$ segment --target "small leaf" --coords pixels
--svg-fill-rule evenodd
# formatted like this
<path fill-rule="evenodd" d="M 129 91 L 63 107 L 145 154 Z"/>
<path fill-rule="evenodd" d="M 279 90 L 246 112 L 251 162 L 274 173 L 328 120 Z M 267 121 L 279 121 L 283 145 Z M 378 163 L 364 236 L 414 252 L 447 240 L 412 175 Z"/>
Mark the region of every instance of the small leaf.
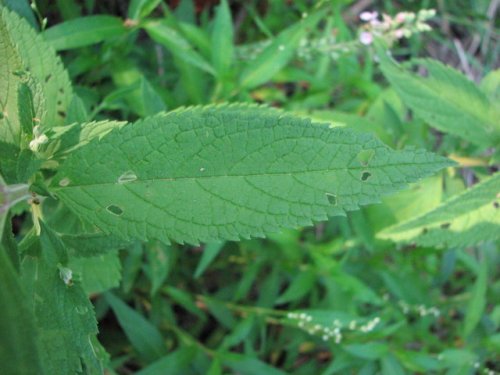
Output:
<path fill-rule="evenodd" d="M 489 101 L 488 97 L 479 90 L 477 86 L 457 71 L 434 60 L 415 60 L 414 63 L 422 66 L 428 70 L 428 77 L 419 77 L 407 71 L 386 56 L 386 52 L 379 52 L 381 63 L 381 68 L 384 74 L 401 97 L 405 104 L 411 108 L 416 114 L 432 126 L 440 130 L 453 134 L 478 145 L 495 146 L 500 143 L 500 126 L 498 122 L 500 115 L 499 108 Z"/>
<path fill-rule="evenodd" d="M 370 360 L 373 360 L 381 358 L 388 352 L 388 346 L 384 343 L 373 342 L 365 344 L 352 344 L 344 346 L 344 349 L 351 354 L 357 357 Z"/>
<path fill-rule="evenodd" d="M 172 265 L 172 261 L 174 249 L 169 246 L 157 241 L 155 241 L 146 245 L 146 252 L 148 263 L 144 266 L 151 281 L 151 295 L 155 295 L 166 280 Z"/>
<path fill-rule="evenodd" d="M 94 15 L 92 16 L 82 17 L 61 23 L 47 29 L 42 34 L 45 40 L 57 51 L 77 48 L 91 45 L 126 34 L 127 30 L 121 18 L 105 15 Z"/>
<path fill-rule="evenodd" d="M 216 10 L 213 28 L 211 38 L 212 63 L 219 76 L 226 74 L 232 64 L 234 55 L 233 46 L 233 39 L 234 35 L 231 14 L 227 0 L 222 0 Z"/>
<path fill-rule="evenodd" d="M 147 320 L 138 312 L 130 307 L 121 300 L 110 293 L 106 293 L 105 298 L 110 305 L 127 337 L 135 349 L 144 360 L 148 362 L 152 362 L 160 358 L 166 354 L 166 347 L 163 341 L 163 337 L 156 327 Z"/>
<path fill-rule="evenodd" d="M 178 374 L 191 374 L 190 368 L 194 357 L 196 353 L 195 349 L 192 347 L 186 347 L 177 350 L 174 352 L 170 353 L 154 362 L 140 371 L 137 372 L 136 375 L 155 375 Z"/>
<path fill-rule="evenodd" d="M 324 12 L 318 12 L 313 14 L 284 30 L 252 61 L 246 67 L 241 74 L 240 79 L 240 85 L 244 88 L 253 88 L 268 81 L 278 72 L 287 65 L 294 55 L 301 39 L 305 36 L 309 28 L 314 27 L 324 14 Z"/>
<path fill-rule="evenodd" d="M 72 153 L 61 167 L 50 188 L 77 215 L 107 233 L 113 233 L 126 239 L 133 238 L 195 243 L 264 236 L 281 228 L 311 225 L 314 220 L 325 220 L 328 215 L 342 215 L 363 205 L 379 201 L 380 196 L 396 191 L 421 178 L 451 164 L 448 160 L 421 150 L 392 151 L 369 134 L 360 134 L 347 129 L 333 129 L 323 124 L 311 124 L 309 120 L 286 115 L 279 111 L 248 105 L 226 105 L 183 109 L 150 118 L 111 132 L 99 141 L 94 140 Z M 363 150 L 374 150 L 369 165 L 361 165 L 356 158 Z M 121 183 L 121 175 L 132 173 L 138 178 L 126 183 Z M 115 207 L 121 214 L 110 211 L 108 207 Z M 371 175 L 363 180 L 366 173 Z"/>
<path fill-rule="evenodd" d="M 132 0 L 129 5 L 127 15 L 129 19 L 135 20 L 142 19 L 148 16 L 161 2 L 161 0 Z"/>
<path fill-rule="evenodd" d="M 298 300 L 308 293 L 314 285 L 316 278 L 315 272 L 309 271 L 305 271 L 299 273 L 293 280 L 289 287 L 285 291 L 276 301 L 276 304 L 281 304 L 290 302 Z"/>
<path fill-rule="evenodd" d="M 235 371 L 239 374 L 244 375 L 285 375 L 285 373 L 278 369 L 256 358 L 250 356 L 233 353 L 225 353 L 221 358 L 223 364 L 229 367 Z"/>
<path fill-rule="evenodd" d="M 184 62 L 200 69 L 213 75 L 215 75 L 215 70 L 193 47 L 183 36 L 174 29 L 166 24 L 156 21 L 149 21 L 143 26 L 152 39 L 166 47 L 172 54 Z"/>
<path fill-rule="evenodd" d="M 472 294 L 468 304 L 464 325 L 464 336 L 470 335 L 481 319 L 486 305 L 487 280 L 488 276 L 488 266 L 486 260 L 483 258 L 477 278 L 476 282 L 473 287 Z"/>
<path fill-rule="evenodd" d="M 237 345 L 241 342 L 248 337 L 254 325 L 254 317 L 255 316 L 251 315 L 244 318 L 241 322 L 236 325 L 230 334 L 225 337 L 220 347 L 227 349 Z"/>
<path fill-rule="evenodd" d="M 143 103 L 144 111 L 144 116 L 151 116 L 158 113 L 167 110 L 166 106 L 162 98 L 151 84 L 144 78 L 142 78 L 140 87 L 141 95 Z"/>
<path fill-rule="evenodd" d="M 212 262 L 217 256 L 223 248 L 224 244 L 223 242 L 218 242 L 214 243 L 210 243 L 206 245 L 203 249 L 202 256 L 198 264 L 194 274 L 194 278 L 198 278 L 204 273 L 206 269 Z"/>
<path fill-rule="evenodd" d="M 463 247 L 478 244 L 484 241 L 493 241 L 500 238 L 500 197 L 498 196 L 500 183 L 500 172 L 486 179 L 460 194 L 456 195 L 433 210 L 388 228 L 378 233 L 378 237 L 404 243 L 413 242 L 423 246 L 434 246 Z"/>

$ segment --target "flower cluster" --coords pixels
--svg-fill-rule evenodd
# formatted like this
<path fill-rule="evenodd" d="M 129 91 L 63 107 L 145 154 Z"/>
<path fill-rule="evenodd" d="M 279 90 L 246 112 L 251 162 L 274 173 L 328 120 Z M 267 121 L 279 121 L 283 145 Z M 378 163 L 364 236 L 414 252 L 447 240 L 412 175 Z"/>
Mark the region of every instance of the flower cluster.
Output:
<path fill-rule="evenodd" d="M 296 313 L 290 312 L 286 318 L 297 321 L 297 326 L 301 329 L 312 335 L 321 335 L 322 341 L 328 341 L 333 338 L 336 344 L 340 344 L 343 338 L 342 331 L 348 330 L 353 331 L 358 330 L 364 333 L 371 332 L 380 322 L 380 318 L 376 317 L 363 324 L 355 320 L 351 320 L 345 327 L 339 319 L 333 319 L 331 326 L 327 326 L 313 322 L 313 318 L 311 315 L 304 313 Z"/>
<path fill-rule="evenodd" d="M 422 32 L 430 31 L 431 27 L 425 22 L 434 17 L 436 13 L 434 9 L 422 9 L 417 14 L 410 12 L 401 12 L 392 17 L 386 14 L 382 14 L 381 20 L 377 11 L 360 13 L 360 19 L 365 23 L 362 28 L 359 36 L 359 40 L 363 45 L 371 45 L 376 37 L 382 38 L 391 44 L 395 41 L 404 38 L 408 38 L 412 35 Z"/>
<path fill-rule="evenodd" d="M 410 305 L 407 303 L 403 301 L 399 301 L 398 304 L 404 314 L 407 314 L 411 312 L 417 313 L 422 317 L 424 317 L 430 315 L 434 316 L 435 318 L 439 317 L 441 313 L 440 313 L 439 309 L 433 306 L 434 307 L 427 307 L 424 305 Z"/>
<path fill-rule="evenodd" d="M 34 151 L 32 152 L 37 152 L 40 146 L 48 142 L 48 137 L 44 134 L 42 133 L 39 125 L 37 125 L 33 127 L 33 134 L 34 138 L 30 141 L 29 146 L 30 150 Z M 37 121 L 39 120 L 35 119 L 33 119 Z"/>

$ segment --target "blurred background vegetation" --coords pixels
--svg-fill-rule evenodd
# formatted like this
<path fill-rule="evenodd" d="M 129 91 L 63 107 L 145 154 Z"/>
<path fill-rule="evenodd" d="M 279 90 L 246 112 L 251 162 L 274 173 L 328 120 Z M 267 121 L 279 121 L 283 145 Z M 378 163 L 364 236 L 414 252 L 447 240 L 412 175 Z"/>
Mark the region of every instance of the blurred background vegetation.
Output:
<path fill-rule="evenodd" d="M 88 121 L 103 119 L 132 120 L 182 106 L 238 101 L 263 103 L 340 126 L 349 126 L 372 132 L 394 149 L 415 145 L 456 159 L 461 165 L 412 186 L 407 191 L 384 199 L 382 203 L 304 229 L 284 231 L 264 239 L 208 244 L 199 247 L 140 242 L 96 258 L 82 258 L 74 264 L 94 302 L 99 322 L 99 338 L 110 355 L 109 374 L 175 374 L 412 374 L 416 373 L 489 374 L 500 373 L 500 325 L 498 241 L 470 247 L 443 248 L 401 245 L 376 237 L 380 230 L 429 210 L 498 169 L 489 161 L 495 150 L 478 148 L 455 136 L 439 132 L 409 112 L 378 67 L 373 48 L 358 41 L 365 24 L 359 17 L 362 12 L 375 11 L 393 16 L 402 11 L 418 13 L 421 9 L 436 9 L 436 15 L 427 22 L 433 30 L 396 41 L 390 51 L 399 62 L 429 56 L 455 68 L 477 83 L 499 66 L 498 0 L 381 1 L 364 0 L 296 1 L 253 0 L 230 1 L 225 9 L 217 0 L 144 1 L 106 0 L 37 0 L 35 12 L 18 6 L 35 27 L 43 26 L 43 35 L 59 50 L 79 98 L 77 120 Z"/>

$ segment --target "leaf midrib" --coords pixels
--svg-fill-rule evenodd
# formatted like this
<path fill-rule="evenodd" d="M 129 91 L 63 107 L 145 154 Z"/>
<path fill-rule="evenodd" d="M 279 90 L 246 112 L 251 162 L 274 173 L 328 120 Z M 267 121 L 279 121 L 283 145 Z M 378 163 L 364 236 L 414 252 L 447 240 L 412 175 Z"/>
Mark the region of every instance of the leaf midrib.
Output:
<path fill-rule="evenodd" d="M 111 182 L 107 182 L 87 184 L 82 184 L 63 186 L 57 186 L 56 190 L 75 188 L 110 185 L 128 185 L 151 182 L 162 181 L 174 182 L 184 180 L 191 180 L 215 178 L 224 178 L 229 177 L 240 178 L 253 177 L 257 176 L 261 177 L 288 176 L 292 176 L 300 174 L 327 172 L 346 170 L 344 171 L 369 170 L 380 169 L 388 167 L 396 167 L 418 165 L 418 166 L 439 164 L 444 162 L 436 161 L 429 161 L 431 162 L 397 163 L 385 164 L 382 166 L 359 166 L 351 167 L 333 168 L 313 170 L 290 172 L 262 173 L 245 174 L 235 175 L 213 175 L 187 176 L 168 178 L 154 178 L 138 179 L 134 181 L 130 181 L 125 183 Z M 370 181 L 363 181 L 368 183 Z"/>

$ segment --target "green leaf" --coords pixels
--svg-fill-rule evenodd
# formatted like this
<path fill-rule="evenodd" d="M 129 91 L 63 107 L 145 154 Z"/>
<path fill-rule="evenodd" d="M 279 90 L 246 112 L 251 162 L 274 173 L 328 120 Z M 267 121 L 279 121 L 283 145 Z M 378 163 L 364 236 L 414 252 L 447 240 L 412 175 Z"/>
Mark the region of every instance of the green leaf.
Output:
<path fill-rule="evenodd" d="M 159 359 L 135 374 L 140 375 L 154 375 L 177 374 L 191 374 L 190 369 L 193 359 L 195 355 L 195 351 L 193 347 L 186 347 L 169 354 Z"/>
<path fill-rule="evenodd" d="M 193 47 L 183 36 L 174 29 L 166 24 L 158 21 L 149 21 L 143 26 L 152 39 L 166 47 L 173 55 L 184 62 L 200 69 L 213 75 L 215 75 L 215 70 Z"/>
<path fill-rule="evenodd" d="M 163 337 L 156 327 L 147 320 L 139 313 L 127 305 L 121 300 L 110 293 L 106 293 L 105 296 L 107 301 L 110 305 L 126 335 L 133 346 L 142 358 L 148 362 L 152 362 L 160 358 L 166 354 L 166 347 L 163 341 Z"/>
<path fill-rule="evenodd" d="M 254 315 L 249 315 L 251 316 L 246 316 L 243 320 L 236 325 L 231 333 L 225 337 L 220 347 L 227 349 L 237 345 L 241 342 L 247 338 L 251 331 L 254 326 Z"/>
<path fill-rule="evenodd" d="M 166 110 L 166 106 L 162 98 L 150 83 L 144 78 L 141 79 L 140 88 L 144 110 L 144 116 L 150 116 Z"/>
<path fill-rule="evenodd" d="M 148 262 L 145 266 L 147 274 L 151 281 L 151 294 L 152 296 L 156 294 L 165 281 L 170 271 L 174 249 L 169 246 L 157 241 L 155 241 L 146 245 L 146 254 Z"/>
<path fill-rule="evenodd" d="M 465 318 L 464 327 L 464 336 L 470 335 L 481 319 L 486 305 L 487 280 L 488 278 L 488 268 L 487 263 L 485 259 L 483 259 L 476 282 L 473 288 L 471 297 L 468 304 L 467 311 Z"/>
<path fill-rule="evenodd" d="M 424 67 L 428 73 L 428 77 L 421 77 L 409 72 L 388 57 L 382 51 L 379 55 L 381 62 L 381 69 L 386 77 L 401 97 L 404 103 L 429 124 L 442 131 L 456 135 L 466 140 L 479 145 L 494 146 L 500 144 L 500 126 L 498 120 L 500 116 L 500 110 L 499 106 L 490 101 L 486 95 L 464 76 L 455 70 L 434 60 L 415 59 L 413 63 Z"/>
<path fill-rule="evenodd" d="M 498 195 L 500 183 L 500 172 L 486 179 L 460 194 L 453 197 L 433 210 L 388 228 L 378 233 L 378 237 L 404 243 L 413 242 L 423 246 L 436 246 L 445 245 L 449 247 L 463 247 L 478 244 L 484 241 L 493 241 L 500 238 L 500 199 Z"/>
<path fill-rule="evenodd" d="M 129 19 L 135 20 L 144 18 L 148 16 L 161 2 L 161 0 L 132 0 L 129 5 L 127 15 Z"/>
<path fill-rule="evenodd" d="M 259 360 L 259 359 L 249 356 L 233 353 L 224 353 L 220 358 L 224 365 L 228 366 L 239 374 L 244 375 L 284 375 L 285 373 L 278 369 L 273 367 L 266 363 Z"/>
<path fill-rule="evenodd" d="M 372 360 L 378 359 L 384 357 L 388 351 L 388 347 L 386 343 L 370 342 L 372 343 L 360 344 L 352 344 L 344 346 L 344 349 L 351 354 L 357 357 L 365 359 Z"/>
<path fill-rule="evenodd" d="M 385 356 L 380 360 L 381 364 L 382 373 L 385 375 L 405 375 L 406 373 L 400 363 L 393 355 L 389 354 Z"/>
<path fill-rule="evenodd" d="M 41 364 L 38 343 L 38 336 L 35 327 L 35 318 L 32 311 L 28 308 L 27 299 L 25 293 L 22 289 L 19 277 L 7 255 L 6 251 L 0 242 L 0 303 L 2 307 L 0 310 L 0 335 L 2 342 L 0 346 L 0 354 L 1 372 L 5 375 L 19 375 L 42 374 L 48 373 L 42 369 Z M 0 231 L 3 231 L 2 226 L 0 226 Z"/>
<path fill-rule="evenodd" d="M 202 255 L 194 274 L 194 278 L 198 278 L 204 273 L 207 268 L 217 256 L 224 247 L 224 242 L 217 242 L 215 243 L 210 243 L 206 245 L 203 249 Z"/>
<path fill-rule="evenodd" d="M 114 129 L 124 126 L 127 122 L 109 121 L 98 121 L 100 122 L 80 123 L 53 128 L 48 132 L 49 136 L 49 141 L 43 150 L 48 153 L 56 157 L 61 157 L 89 143 L 94 139 L 101 139 Z"/>
<path fill-rule="evenodd" d="M 22 132 L 29 135 L 32 135 L 34 123 L 34 119 L 36 116 L 35 110 L 33 104 L 33 98 L 31 90 L 27 84 L 21 82 L 18 86 L 18 107 L 19 119 Z"/>
<path fill-rule="evenodd" d="M 174 301 L 191 313 L 197 316 L 201 319 L 205 319 L 205 315 L 198 307 L 193 299 L 191 294 L 180 289 L 170 286 L 166 286 L 164 290 L 172 299 Z"/>
<path fill-rule="evenodd" d="M 36 30 L 40 29 L 39 28 L 38 23 L 28 0 L 0 0 L 0 5 L 2 5 L 17 13 L 20 16 L 26 19 L 31 26 Z"/>
<path fill-rule="evenodd" d="M 160 240 L 195 243 L 263 236 L 284 227 L 311 225 L 314 220 L 325 220 L 328 215 L 341 215 L 362 205 L 377 202 L 381 195 L 393 192 L 450 164 L 448 160 L 421 150 L 393 151 L 369 134 L 359 134 L 346 129 L 333 129 L 323 124 L 311 124 L 309 120 L 289 116 L 275 110 L 248 105 L 226 105 L 184 109 L 156 116 L 113 131 L 99 141 L 93 141 L 72 153 L 61 167 L 51 186 L 53 193 L 80 217 L 107 233 L 112 233 L 127 238 L 155 238 Z M 362 163 L 356 158 L 366 150 L 372 154 L 370 161 Z"/>
<path fill-rule="evenodd" d="M 101 293 L 115 287 L 118 287 L 121 279 L 121 263 L 116 250 L 112 250 L 98 256 L 81 258 L 72 257 L 69 262 L 69 267 L 75 275 L 79 275 L 81 278 L 81 284 L 83 289 L 88 295 L 97 293 Z"/>
<path fill-rule="evenodd" d="M 300 41 L 306 34 L 309 28 L 313 27 L 325 13 L 323 12 L 318 12 L 311 15 L 281 32 L 255 59 L 248 64 L 241 74 L 240 79 L 240 85 L 244 88 L 253 88 L 268 81 L 278 72 L 289 63 L 295 53 Z"/>
<path fill-rule="evenodd" d="M 51 46 L 47 44 L 41 36 L 36 34 L 32 27 L 23 19 L 16 14 L 0 6 L 0 91 L 2 95 L 0 102 L 0 110 L 3 114 L 0 118 L 0 140 L 11 143 L 17 143 L 20 130 L 20 125 L 17 111 L 18 101 L 17 88 L 20 83 L 27 83 L 33 96 L 34 109 L 42 128 L 46 128 L 63 124 L 66 116 L 67 107 L 72 99 L 72 88 L 67 74 Z"/>
<path fill-rule="evenodd" d="M 78 283 L 73 280 L 72 270 L 66 266 L 67 255 L 63 244 L 56 234 L 41 222 L 41 228 L 40 241 L 34 243 L 35 249 L 29 251 L 21 266 L 22 283 L 27 295 L 30 308 L 36 317 L 36 326 L 40 341 L 42 363 L 47 374 L 73 374 L 80 370 L 83 363 L 90 370 L 97 372 L 102 371 L 102 365 L 96 356 L 96 351 L 91 339 L 97 334 L 97 327 L 92 305 Z"/>
<path fill-rule="evenodd" d="M 314 285 L 316 278 L 316 273 L 309 270 L 300 273 L 294 278 L 292 282 L 282 295 L 277 299 L 275 303 L 278 304 L 288 303 L 289 302 L 298 300 L 308 293 Z"/>
<path fill-rule="evenodd" d="M 61 238 L 69 250 L 78 257 L 91 257 L 107 253 L 107 252 L 123 248 L 130 244 L 129 242 L 115 236 L 111 236 L 100 233 L 84 233 L 80 234 L 62 234 Z"/>
<path fill-rule="evenodd" d="M 211 38 L 211 43 L 212 63 L 219 76 L 226 74 L 232 64 L 234 55 L 233 40 L 234 36 L 232 20 L 230 9 L 227 0 L 222 0 L 216 10 L 213 28 Z"/>
<path fill-rule="evenodd" d="M 123 20 L 117 17 L 105 15 L 94 15 L 92 16 L 82 17 L 61 23 L 49 28 L 42 33 L 45 40 L 57 51 L 77 48 L 92 45 L 107 40 L 127 34 L 127 29 L 124 25 Z"/>

